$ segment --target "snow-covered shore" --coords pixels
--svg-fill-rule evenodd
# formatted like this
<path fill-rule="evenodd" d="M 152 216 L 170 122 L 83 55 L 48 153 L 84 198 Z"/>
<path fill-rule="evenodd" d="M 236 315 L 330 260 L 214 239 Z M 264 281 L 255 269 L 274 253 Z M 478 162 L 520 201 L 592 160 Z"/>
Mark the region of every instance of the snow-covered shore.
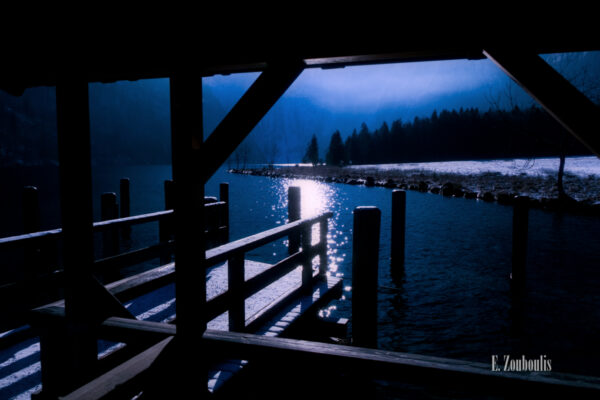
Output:
<path fill-rule="evenodd" d="M 231 170 L 231 172 L 273 177 L 313 179 L 321 181 L 370 186 L 381 186 L 441 194 L 448 196 L 471 198 L 510 204 L 515 196 L 529 196 L 532 206 L 550 209 L 564 208 L 565 204 L 558 203 L 557 179 L 558 159 L 541 159 L 527 160 L 516 160 L 466 161 L 437 163 L 364 165 L 343 167 L 317 166 L 284 166 L 277 168 L 269 168 L 238 170 Z M 567 194 L 578 202 L 566 205 L 574 211 L 600 213 L 600 161 L 595 157 L 573 157 L 567 159 L 564 180 L 564 187 Z"/>

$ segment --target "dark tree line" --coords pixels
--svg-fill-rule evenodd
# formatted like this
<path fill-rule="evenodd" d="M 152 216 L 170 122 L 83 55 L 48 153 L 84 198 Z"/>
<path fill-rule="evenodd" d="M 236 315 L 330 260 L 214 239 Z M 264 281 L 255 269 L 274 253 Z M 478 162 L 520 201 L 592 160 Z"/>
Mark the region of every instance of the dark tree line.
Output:
<path fill-rule="evenodd" d="M 333 132 L 326 158 L 329 165 L 413 162 L 478 159 L 555 156 L 564 148 L 567 154 L 590 154 L 587 150 L 573 138 L 550 116 L 543 109 L 533 106 L 526 109 L 515 107 L 511 110 L 489 110 L 483 113 L 476 108 L 453 110 L 434 111 L 430 117 L 425 118 L 415 117 L 413 121 L 407 122 L 396 120 L 389 126 L 384 122 L 380 128 L 371 132 L 364 122 L 357 133 L 355 129 L 343 144 L 339 131 Z"/>

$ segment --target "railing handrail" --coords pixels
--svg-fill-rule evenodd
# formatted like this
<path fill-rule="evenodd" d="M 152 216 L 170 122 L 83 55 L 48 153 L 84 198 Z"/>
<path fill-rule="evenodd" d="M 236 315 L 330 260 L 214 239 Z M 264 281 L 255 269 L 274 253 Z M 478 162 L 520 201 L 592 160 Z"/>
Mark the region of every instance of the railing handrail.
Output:
<path fill-rule="evenodd" d="M 126 217 L 102 221 L 93 222 L 93 228 L 94 232 L 98 232 L 110 229 L 129 226 L 161 220 L 173 214 L 174 210 L 166 210 Z M 62 234 L 62 228 L 53 229 L 0 238 L 0 248 L 22 245 L 28 242 L 33 241 L 58 237 Z M 221 207 L 227 203 L 220 201 L 203 205 L 208 208 Z"/>
<path fill-rule="evenodd" d="M 143 214 L 127 217 L 95 222 L 93 224 L 93 228 L 94 232 L 99 232 L 111 228 L 116 228 L 124 226 L 128 226 L 156 221 L 173 214 L 174 210 L 165 210 L 156 212 Z M 23 234 L 8 237 L 0 238 L 0 248 L 20 245 L 30 241 L 52 238 L 60 236 L 62 233 L 62 228 L 57 228 L 49 230 Z"/>
<path fill-rule="evenodd" d="M 289 235 L 289 233 L 296 230 L 300 230 L 306 226 L 314 224 L 324 219 L 328 219 L 333 216 L 333 212 L 326 212 L 317 216 L 299 220 L 280 226 L 231 242 L 206 251 L 206 255 L 207 267 L 227 260 L 233 255 L 237 253 L 245 253 L 282 237 Z"/>

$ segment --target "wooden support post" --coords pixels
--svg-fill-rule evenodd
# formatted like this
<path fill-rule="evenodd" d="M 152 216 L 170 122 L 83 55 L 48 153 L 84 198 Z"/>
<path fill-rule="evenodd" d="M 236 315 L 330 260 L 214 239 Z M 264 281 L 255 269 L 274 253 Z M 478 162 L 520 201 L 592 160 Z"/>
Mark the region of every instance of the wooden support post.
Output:
<path fill-rule="evenodd" d="M 174 397 L 186 397 L 186 390 L 192 382 L 199 393 L 204 393 L 207 387 L 207 373 L 204 361 L 206 354 L 202 342 L 198 340 L 206 329 L 206 286 L 204 195 L 204 182 L 201 173 L 206 170 L 204 165 L 202 107 L 202 77 L 199 73 L 179 72 L 170 77 L 171 120 L 172 138 L 172 169 L 175 188 L 174 210 L 175 263 L 177 314 L 176 339 L 180 357 L 195 360 L 194 365 L 181 365 L 178 369 L 178 382 L 174 382 L 175 391 Z"/>
<path fill-rule="evenodd" d="M 302 252 L 304 253 L 302 268 L 302 288 L 305 293 L 309 293 L 311 290 L 311 284 L 313 271 L 312 264 L 312 260 L 314 255 L 311 249 L 312 235 L 312 225 L 308 224 L 302 228 L 301 235 Z"/>
<path fill-rule="evenodd" d="M 328 247 L 327 243 L 328 229 L 328 225 L 329 219 L 326 218 L 320 221 L 320 243 L 322 248 L 319 254 L 319 275 L 324 278 L 326 278 L 327 270 L 328 267 L 327 262 L 327 255 Z"/>
<path fill-rule="evenodd" d="M 120 181 L 120 218 L 130 217 L 130 182 L 129 178 L 122 178 Z M 131 226 L 127 225 L 122 227 L 121 234 L 124 240 L 131 240 Z"/>
<path fill-rule="evenodd" d="M 171 217 L 160 219 L 159 224 L 159 242 L 165 244 L 172 239 L 173 233 L 173 218 Z M 170 210 L 174 208 L 174 182 L 171 180 L 164 180 L 164 187 L 165 210 Z M 171 253 L 163 253 L 160 258 L 160 264 L 163 265 L 171 262 Z"/>
<path fill-rule="evenodd" d="M 89 322 L 99 308 L 98 300 L 89 294 L 89 286 L 93 280 L 92 273 L 94 257 L 92 192 L 88 84 L 86 80 L 66 76 L 59 79 L 56 88 L 58 144 L 63 251 L 63 259 L 65 290 L 65 304 L 66 322 L 64 326 L 50 326 L 47 331 L 41 333 L 41 355 L 43 396 L 54 397 L 66 393 L 79 386 L 92 376 L 97 360 L 97 345 L 94 329 Z"/>
<path fill-rule="evenodd" d="M 223 212 L 221 217 L 221 221 L 222 225 L 226 227 L 222 234 L 222 243 L 229 243 L 230 227 L 229 216 L 230 212 L 229 193 L 229 183 L 220 183 L 219 190 L 219 197 L 220 201 L 227 203 L 223 209 Z"/>
<path fill-rule="evenodd" d="M 301 219 L 301 194 L 300 187 L 290 186 L 288 189 L 288 222 L 292 222 Z M 300 244 L 300 231 L 295 231 L 289 234 L 289 243 L 288 248 L 290 256 L 298 251 Z"/>
<path fill-rule="evenodd" d="M 245 308 L 244 285 L 245 278 L 244 263 L 244 253 L 237 253 L 228 259 L 228 290 L 230 294 L 231 302 L 228 313 L 229 317 L 229 330 L 231 331 L 242 332 L 245 327 Z"/>
<path fill-rule="evenodd" d="M 525 196 L 517 196 L 515 200 L 513 208 L 513 220 L 512 243 L 512 263 L 511 284 L 511 288 L 514 294 L 522 295 L 525 289 L 526 277 L 527 250 L 528 228 L 528 206 L 529 198 Z"/>
<path fill-rule="evenodd" d="M 392 274 L 400 273 L 404 271 L 405 249 L 405 230 L 406 208 L 406 192 L 402 190 L 394 190 L 392 193 L 392 198 L 391 245 L 391 262 Z"/>
<path fill-rule="evenodd" d="M 22 193 L 23 233 L 31 233 L 40 231 L 40 215 L 38 189 L 34 186 L 24 186 Z M 23 275 L 26 280 L 34 279 L 45 267 L 42 265 L 41 250 L 39 243 L 27 243 L 24 247 L 24 270 Z"/>
<path fill-rule="evenodd" d="M 378 275 L 379 245 L 381 212 L 377 207 L 357 207 L 354 211 L 352 277 L 352 298 L 353 344 L 362 347 L 377 348 L 377 297 Z"/>
<path fill-rule="evenodd" d="M 114 192 L 108 192 L 101 195 L 101 220 L 104 221 L 118 218 L 118 210 L 117 197 Z M 117 229 L 108 229 L 102 233 L 103 241 L 103 256 L 104 258 L 115 255 L 119 252 L 119 238 Z"/>

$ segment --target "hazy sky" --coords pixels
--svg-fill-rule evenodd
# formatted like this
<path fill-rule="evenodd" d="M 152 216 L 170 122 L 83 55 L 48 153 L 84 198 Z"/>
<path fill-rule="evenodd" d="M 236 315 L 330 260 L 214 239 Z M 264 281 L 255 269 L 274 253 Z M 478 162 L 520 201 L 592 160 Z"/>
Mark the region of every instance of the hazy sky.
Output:
<path fill-rule="evenodd" d="M 462 101 L 466 102 L 462 106 L 468 107 L 475 106 L 486 108 L 490 106 L 489 98 L 496 96 L 510 85 L 518 103 L 531 104 L 528 96 L 517 86 L 495 65 L 487 59 L 481 60 L 460 60 L 387 64 L 360 66 L 324 70 L 319 68 L 310 68 L 305 70 L 283 96 L 304 98 L 334 112 L 356 111 L 371 113 L 386 108 L 395 107 L 424 110 L 424 105 L 431 105 L 430 110 L 456 107 Z M 554 67 L 565 72 L 565 76 L 582 76 L 581 70 L 587 71 L 587 81 L 600 79 L 600 51 L 579 53 L 541 56 Z M 258 73 L 208 77 L 204 79 L 204 84 L 211 88 L 214 94 L 228 107 L 232 106 L 256 78 Z"/>
<path fill-rule="evenodd" d="M 480 92 L 482 97 L 499 86 L 506 85 L 508 78 L 489 60 L 454 60 L 450 61 L 423 62 L 358 66 L 324 70 L 317 68 L 306 69 L 283 96 L 301 97 L 334 111 L 351 111 L 358 108 L 365 112 L 374 112 L 382 107 L 397 106 L 414 106 L 426 103 L 436 103 L 436 99 L 460 96 L 466 93 Z M 259 73 L 206 77 L 203 83 L 209 87 L 225 102 L 235 101 L 256 78 Z M 443 108 L 441 104 L 438 109 Z"/>

